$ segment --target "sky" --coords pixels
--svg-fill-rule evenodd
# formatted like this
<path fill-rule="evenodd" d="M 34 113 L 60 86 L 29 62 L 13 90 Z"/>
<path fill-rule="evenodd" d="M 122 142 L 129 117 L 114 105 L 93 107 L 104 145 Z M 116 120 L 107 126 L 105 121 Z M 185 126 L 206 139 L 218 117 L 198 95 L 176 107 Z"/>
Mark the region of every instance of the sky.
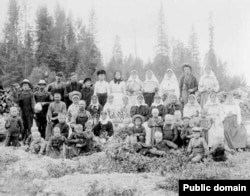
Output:
<path fill-rule="evenodd" d="M 157 37 L 158 15 L 161 2 L 163 2 L 167 34 L 169 39 L 175 38 L 180 40 L 187 44 L 192 25 L 194 25 L 198 38 L 198 43 L 200 50 L 200 56 L 202 64 L 205 56 L 203 55 L 207 52 L 209 45 L 209 36 L 208 32 L 209 12 L 213 12 L 213 20 L 215 36 L 214 47 L 216 53 L 223 61 L 227 61 L 229 74 L 243 74 L 247 80 L 248 85 L 250 85 L 250 52 L 250 0 L 28 0 L 30 3 L 30 13 L 29 21 L 34 21 L 35 14 L 38 6 L 44 4 L 48 5 L 50 11 L 52 12 L 56 3 L 60 4 L 66 9 L 67 13 L 71 12 L 74 18 L 81 18 L 87 25 L 90 9 L 94 7 L 97 18 L 97 40 L 102 53 L 104 64 L 111 57 L 114 40 L 117 34 L 120 38 L 124 56 L 131 54 L 135 54 L 135 44 L 138 56 L 146 62 L 153 59 L 155 54 L 155 48 Z M 0 28 L 2 28 L 6 17 L 6 9 L 8 5 L 8 0 L 1 0 L 0 15 Z"/>

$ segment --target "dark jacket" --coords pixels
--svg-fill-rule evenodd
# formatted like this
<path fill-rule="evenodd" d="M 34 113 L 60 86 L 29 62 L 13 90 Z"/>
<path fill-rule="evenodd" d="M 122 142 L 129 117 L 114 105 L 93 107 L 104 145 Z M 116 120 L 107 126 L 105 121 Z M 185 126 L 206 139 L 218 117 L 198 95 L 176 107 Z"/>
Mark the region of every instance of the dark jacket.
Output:
<path fill-rule="evenodd" d="M 87 88 L 85 87 L 81 89 L 82 98 L 80 98 L 86 102 L 86 108 L 88 108 L 89 104 L 90 106 L 91 100 L 92 95 L 93 97 L 94 91 L 93 87 Z"/>

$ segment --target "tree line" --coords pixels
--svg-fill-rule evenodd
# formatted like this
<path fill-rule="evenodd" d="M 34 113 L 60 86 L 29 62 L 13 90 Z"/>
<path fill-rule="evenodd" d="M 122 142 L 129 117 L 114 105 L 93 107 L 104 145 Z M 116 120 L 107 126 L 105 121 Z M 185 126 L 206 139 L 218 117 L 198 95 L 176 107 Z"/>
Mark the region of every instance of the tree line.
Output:
<path fill-rule="evenodd" d="M 107 79 L 112 80 L 114 71 L 118 70 L 122 72 L 124 79 L 127 79 L 131 70 L 137 69 L 141 79 L 144 80 L 146 70 L 152 69 L 160 81 L 161 81 L 167 68 L 172 68 L 179 78 L 182 72 L 181 67 L 183 63 L 191 63 L 195 75 L 198 79 L 202 73 L 202 65 L 199 50 L 198 37 L 194 26 L 191 27 L 188 43 L 186 46 L 181 40 L 174 39 L 167 35 L 167 31 L 165 23 L 165 18 L 163 5 L 160 6 L 158 17 L 158 24 L 154 58 L 145 62 L 135 54 L 131 54 L 127 56 L 123 56 L 121 41 L 118 35 L 114 39 L 112 54 L 105 68 L 102 58 L 101 52 L 98 46 L 96 37 L 97 31 L 95 10 L 91 9 L 89 13 L 88 23 L 85 25 L 81 19 L 74 19 L 71 14 L 66 14 L 66 10 L 58 4 L 54 9 L 53 13 L 50 13 L 45 5 L 38 7 L 33 25 L 27 23 L 27 17 L 29 17 L 28 8 L 31 1 L 27 0 L 21 3 L 16 0 L 9 0 L 6 21 L 2 33 L 2 38 L 0 42 L 0 68 L 3 72 L 1 79 L 5 87 L 15 82 L 19 82 L 24 78 L 28 78 L 35 84 L 40 78 L 47 78 L 49 82 L 53 81 L 56 71 L 63 71 L 66 79 L 72 71 L 79 73 L 79 79 L 83 79 L 88 76 L 95 79 L 94 73 L 99 69 L 104 68 L 107 70 Z M 210 39 L 208 46 L 208 51 L 204 58 L 204 65 L 211 65 L 220 83 L 221 89 L 233 89 L 246 84 L 245 79 L 241 76 L 229 76 L 227 72 L 227 63 L 219 58 L 216 54 L 214 48 L 214 28 L 211 15 L 208 31 Z"/>

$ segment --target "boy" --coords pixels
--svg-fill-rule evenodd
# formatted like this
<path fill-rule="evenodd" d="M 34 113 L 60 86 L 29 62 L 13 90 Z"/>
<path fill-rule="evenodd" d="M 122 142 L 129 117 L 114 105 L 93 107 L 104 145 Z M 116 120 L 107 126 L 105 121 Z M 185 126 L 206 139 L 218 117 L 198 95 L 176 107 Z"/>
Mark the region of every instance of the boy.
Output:
<path fill-rule="evenodd" d="M 212 123 L 210 118 L 207 115 L 207 111 L 204 109 L 202 109 L 200 113 L 200 117 L 199 122 L 200 126 L 202 129 L 202 135 L 207 143 L 208 143 L 208 131 L 211 127 Z"/>
<path fill-rule="evenodd" d="M 83 86 L 81 90 L 82 97 L 82 101 L 83 99 L 86 103 L 86 108 L 88 108 L 89 104 L 90 106 L 91 100 L 92 95 L 93 97 L 94 91 L 91 79 L 90 78 L 86 78 L 83 83 Z"/>
<path fill-rule="evenodd" d="M 40 132 L 36 131 L 38 132 L 33 132 L 32 135 L 33 140 L 30 146 L 30 151 L 31 153 L 38 154 L 39 156 L 44 154 L 45 153 L 46 143 L 45 141 L 41 136 Z"/>
<path fill-rule="evenodd" d="M 185 147 L 187 147 L 189 143 L 190 139 L 192 136 L 192 127 L 190 125 L 190 118 L 188 117 L 184 117 L 182 118 L 184 126 L 182 130 L 181 131 L 180 137 L 182 141 L 182 145 Z"/>
<path fill-rule="evenodd" d="M 64 157 L 64 145 L 67 143 L 67 139 L 65 137 L 61 135 L 59 127 L 55 127 L 53 130 L 54 135 L 49 138 L 49 141 L 46 150 L 46 154 L 49 156 L 53 158 L 59 158 Z"/>
<path fill-rule="evenodd" d="M 22 133 L 24 128 L 23 125 L 22 121 L 20 117 L 18 117 L 18 111 L 17 107 L 11 107 L 10 110 L 10 117 L 6 120 L 5 127 L 8 131 L 7 133 L 5 146 L 11 146 L 18 147 L 20 146 L 19 139 L 20 134 Z"/>
<path fill-rule="evenodd" d="M 66 138 L 68 138 L 69 132 L 69 126 L 66 122 L 66 115 L 62 113 L 59 113 L 58 116 L 58 120 L 60 122 L 56 124 L 55 127 L 59 127 L 60 129 L 61 135 L 65 137 Z"/>
<path fill-rule="evenodd" d="M 97 73 L 98 79 L 100 79 L 96 82 L 94 90 L 94 94 L 98 96 L 98 98 L 100 105 L 102 105 L 103 108 L 107 101 L 107 97 L 111 94 L 110 93 L 109 83 L 105 81 L 106 71 L 104 70 L 99 70 Z"/>
<path fill-rule="evenodd" d="M 173 126 L 173 115 L 171 115 L 167 114 L 165 117 L 165 124 L 163 128 L 163 140 L 167 140 L 172 143 L 175 144 L 176 144 L 178 137 L 178 132 L 176 128 L 176 127 Z"/>
<path fill-rule="evenodd" d="M 130 130 L 131 132 L 131 139 L 134 138 L 136 142 L 140 142 L 145 143 L 146 131 L 143 125 L 144 119 L 144 117 L 140 115 L 135 115 L 132 120 L 134 125 Z"/>

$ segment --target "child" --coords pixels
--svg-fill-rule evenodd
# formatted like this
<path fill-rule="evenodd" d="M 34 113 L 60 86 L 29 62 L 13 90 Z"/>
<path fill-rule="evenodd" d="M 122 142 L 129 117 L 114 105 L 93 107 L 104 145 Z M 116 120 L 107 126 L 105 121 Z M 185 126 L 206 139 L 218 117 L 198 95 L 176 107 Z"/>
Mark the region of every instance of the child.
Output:
<path fill-rule="evenodd" d="M 8 131 L 7 133 L 5 146 L 10 146 L 19 147 L 20 145 L 19 141 L 19 137 L 23 131 L 24 128 L 23 125 L 22 121 L 20 117 L 18 117 L 18 111 L 17 107 L 11 107 L 10 110 L 10 117 L 6 120 L 5 127 Z"/>
<path fill-rule="evenodd" d="M 48 141 L 52 134 L 52 131 L 55 125 L 59 122 L 58 119 L 58 114 L 61 113 L 66 113 L 66 105 L 65 103 L 61 101 L 61 94 L 56 92 L 54 95 L 54 102 L 50 103 L 47 114 L 47 122 L 48 122 L 46 130 L 46 141 Z"/>
<path fill-rule="evenodd" d="M 88 105 L 89 107 L 91 100 L 92 95 L 93 97 L 94 91 L 92 83 L 91 78 L 86 78 L 83 83 L 83 86 L 81 90 L 82 97 L 82 101 L 83 99 L 86 103 L 86 108 L 88 108 Z"/>
<path fill-rule="evenodd" d="M 64 157 L 64 145 L 67 143 L 67 139 L 63 136 L 61 134 L 60 129 L 59 127 L 55 127 L 53 130 L 54 135 L 53 136 L 49 138 L 49 141 L 47 146 L 46 153 L 47 155 L 53 158 L 59 158 Z"/>
<path fill-rule="evenodd" d="M 101 114 L 98 124 L 94 126 L 94 130 L 93 128 L 94 134 L 97 138 L 98 136 L 98 140 L 102 143 L 105 144 L 111 137 L 113 134 L 113 126 L 107 115 L 107 113 L 106 111 L 102 111 Z"/>
<path fill-rule="evenodd" d="M 209 149 L 207 144 L 204 138 L 202 137 L 201 136 L 201 129 L 198 127 L 194 127 L 192 131 L 193 131 L 193 136 L 188 146 L 187 153 L 189 153 L 189 160 L 194 163 L 199 162 L 206 156 L 209 154 Z"/>
<path fill-rule="evenodd" d="M 178 137 L 177 142 L 176 142 L 179 147 L 181 147 L 183 144 L 181 137 L 181 134 L 184 128 L 184 124 L 182 120 L 181 115 L 182 115 L 180 110 L 176 110 L 174 113 L 174 121 L 173 126 L 177 129 L 178 133 Z"/>
<path fill-rule="evenodd" d="M 31 128 L 31 133 L 26 140 L 24 144 L 27 146 L 26 151 L 27 152 L 30 150 L 30 146 L 33 141 L 33 133 L 35 132 L 39 132 L 39 131 L 38 127 L 34 126 Z"/>
<path fill-rule="evenodd" d="M 133 122 L 133 127 L 130 128 L 131 133 L 130 138 L 134 141 L 138 142 L 145 143 L 145 140 L 146 132 L 144 127 L 143 124 L 144 119 L 143 116 L 139 115 L 135 115 L 132 120 Z"/>
<path fill-rule="evenodd" d="M 190 94 L 188 98 L 188 102 L 184 107 L 183 111 L 183 115 L 186 116 L 190 117 L 190 118 L 199 116 L 199 115 L 201 108 L 201 107 L 197 101 L 197 99 L 195 95 L 194 94 Z"/>
<path fill-rule="evenodd" d="M 99 102 L 102 106 L 103 108 L 105 104 L 106 104 L 108 96 L 110 95 L 110 90 L 109 83 L 105 81 L 106 71 L 104 70 L 99 70 L 97 73 L 98 79 L 100 79 L 96 82 L 94 90 L 94 95 L 97 95 L 98 97 Z"/>
<path fill-rule="evenodd" d="M 112 120 L 116 118 L 117 118 L 118 108 L 120 108 L 119 106 L 117 107 L 118 106 L 114 104 L 114 97 L 115 96 L 111 95 L 108 97 L 108 101 L 105 105 L 103 109 L 104 110 L 108 112 L 108 117 Z"/>
<path fill-rule="evenodd" d="M 190 139 L 192 136 L 192 127 L 190 125 L 190 118 L 188 117 L 184 117 L 182 118 L 184 127 L 183 128 L 181 131 L 180 137 L 182 141 L 182 145 L 185 147 L 187 147 L 189 143 Z"/>
<path fill-rule="evenodd" d="M 95 95 L 93 95 L 91 99 L 91 103 L 88 108 L 87 110 L 89 111 L 94 121 L 94 124 L 97 124 L 99 120 L 100 114 L 103 109 L 102 105 L 100 105 L 98 101 L 98 97 Z"/>
<path fill-rule="evenodd" d="M 33 140 L 30 146 L 30 152 L 35 154 L 42 155 L 45 153 L 46 146 L 46 142 L 45 141 L 41 136 L 40 132 L 36 131 L 38 132 L 33 132 L 32 135 Z"/>
<path fill-rule="evenodd" d="M 86 146 L 86 141 L 83 133 L 83 129 L 82 125 L 78 124 L 76 125 L 75 126 L 75 132 L 71 133 L 70 137 L 69 135 L 68 143 L 72 148 L 72 155 L 73 157 L 78 156 L 84 153 L 84 150 Z"/>
<path fill-rule="evenodd" d="M 151 130 L 149 136 L 150 134 L 150 139 L 149 137 L 150 142 L 149 144 L 153 145 L 154 143 L 155 138 L 154 137 L 156 132 L 162 132 L 163 127 L 163 123 L 164 124 L 162 119 L 159 115 L 159 110 L 156 108 L 155 107 L 152 111 L 152 118 L 150 118 L 148 122 L 148 126 Z"/>
<path fill-rule="evenodd" d="M 66 122 L 66 115 L 62 113 L 59 113 L 58 115 L 58 119 L 59 123 L 57 123 L 55 127 L 59 127 L 62 137 L 63 136 L 66 138 L 68 138 L 69 134 L 69 126 Z"/>
<path fill-rule="evenodd" d="M 204 109 L 202 109 L 200 113 L 200 117 L 199 122 L 200 126 L 202 129 L 202 138 L 203 136 L 206 142 L 207 144 L 208 142 L 208 131 L 211 127 L 212 123 L 210 118 L 208 118 L 207 113 L 208 112 Z"/>
<path fill-rule="evenodd" d="M 136 105 L 131 107 L 131 111 L 130 112 L 132 118 L 135 115 L 141 115 L 143 116 L 145 121 L 147 121 L 149 117 L 149 108 L 145 103 L 144 98 L 142 94 L 139 94 L 137 97 L 137 103 Z"/>
<path fill-rule="evenodd" d="M 130 113 L 131 107 L 129 103 L 129 97 L 125 95 L 122 98 L 122 105 L 118 113 L 118 117 L 120 118 L 120 122 L 124 123 L 123 124 L 129 121 L 131 122 L 131 118 Z"/>
<path fill-rule="evenodd" d="M 172 152 L 174 153 L 177 151 L 175 151 L 178 147 L 177 145 L 167 140 L 163 140 L 163 136 L 162 132 L 159 132 L 159 131 L 155 133 L 155 145 L 153 145 L 153 147 L 150 151 L 151 154 L 155 155 L 162 156 L 168 153 L 168 152 Z"/>
<path fill-rule="evenodd" d="M 152 111 L 155 107 L 156 108 L 159 110 L 159 115 L 163 120 L 164 118 L 166 113 L 166 109 L 164 105 L 163 104 L 161 97 L 157 94 L 154 96 L 154 101 L 151 106 L 150 109 L 150 113 L 152 118 Z"/>
<path fill-rule="evenodd" d="M 165 117 L 165 124 L 163 128 L 163 140 L 167 140 L 172 143 L 176 144 L 178 137 L 178 132 L 175 126 L 173 126 L 173 115 L 171 115 L 167 114 Z"/>
<path fill-rule="evenodd" d="M 168 97 L 165 102 L 166 108 L 166 109 L 165 113 L 168 114 L 174 115 L 174 113 L 176 110 L 180 110 L 182 109 L 182 105 L 178 100 L 176 95 L 174 94 L 169 94 Z"/>

